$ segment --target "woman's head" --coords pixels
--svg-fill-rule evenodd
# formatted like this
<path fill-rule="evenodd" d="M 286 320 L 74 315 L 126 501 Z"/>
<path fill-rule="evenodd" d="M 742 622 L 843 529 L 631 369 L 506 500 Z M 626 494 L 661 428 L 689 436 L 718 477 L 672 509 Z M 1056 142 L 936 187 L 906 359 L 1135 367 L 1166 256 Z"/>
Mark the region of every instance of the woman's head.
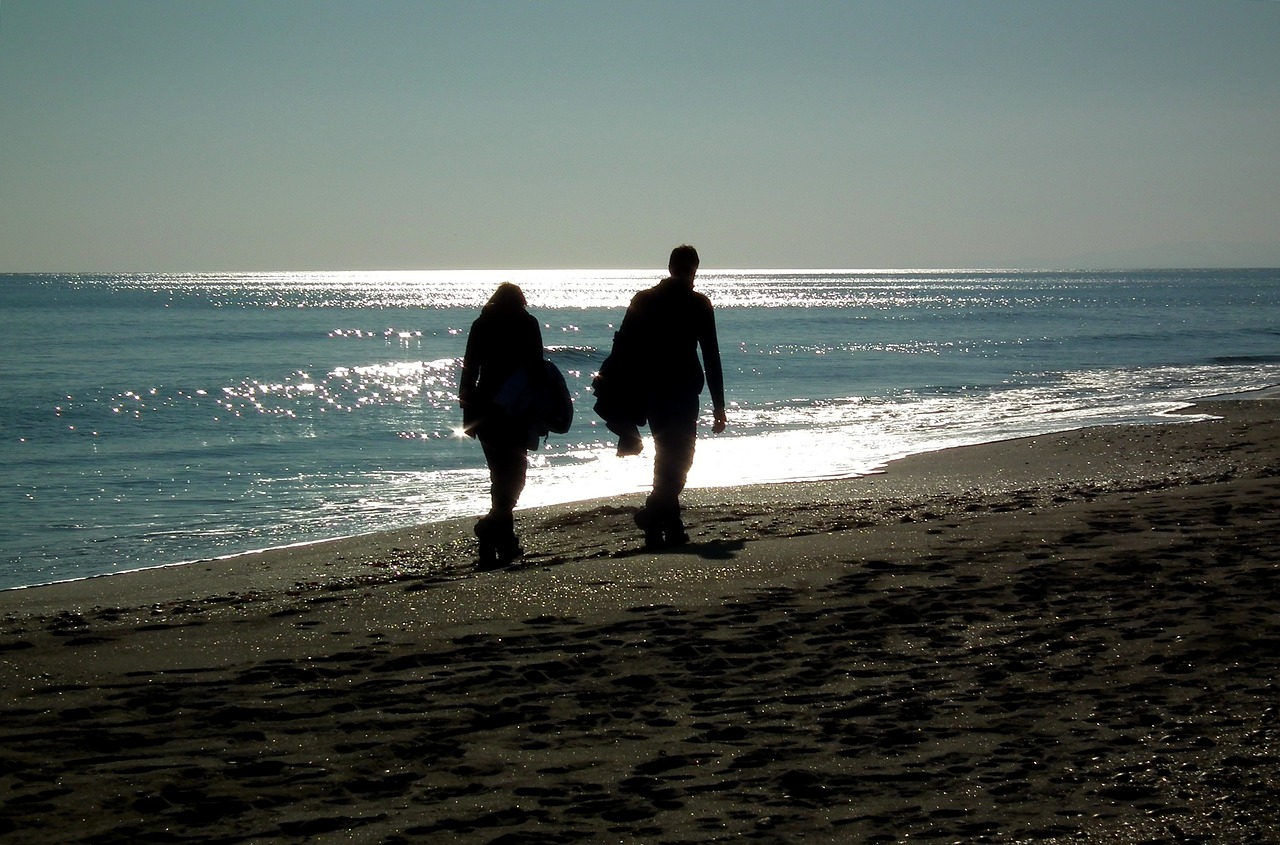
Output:
<path fill-rule="evenodd" d="M 486 304 L 485 309 L 489 309 L 506 311 L 511 310 L 524 310 L 527 305 L 522 289 L 514 283 L 506 282 L 500 284 Z"/>

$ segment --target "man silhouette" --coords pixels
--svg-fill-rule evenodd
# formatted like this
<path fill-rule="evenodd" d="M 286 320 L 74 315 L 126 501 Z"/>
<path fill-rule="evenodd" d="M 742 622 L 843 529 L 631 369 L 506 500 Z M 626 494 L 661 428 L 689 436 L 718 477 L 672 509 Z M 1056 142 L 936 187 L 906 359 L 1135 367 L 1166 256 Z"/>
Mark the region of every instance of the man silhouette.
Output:
<path fill-rule="evenodd" d="M 704 386 L 709 388 L 714 414 L 713 432 L 718 434 L 726 428 L 724 386 L 713 309 L 709 298 L 693 289 L 700 262 L 696 249 L 684 244 L 671 251 L 668 278 L 634 296 L 616 334 L 614 352 L 629 361 L 629 381 L 654 437 L 655 451 L 653 488 L 644 505 L 635 516 L 636 525 L 645 532 L 646 546 L 653 548 L 688 543 L 679 502 L 694 457 L 700 394 Z M 638 435 L 624 435 L 618 453 L 631 455 L 639 451 Z"/>

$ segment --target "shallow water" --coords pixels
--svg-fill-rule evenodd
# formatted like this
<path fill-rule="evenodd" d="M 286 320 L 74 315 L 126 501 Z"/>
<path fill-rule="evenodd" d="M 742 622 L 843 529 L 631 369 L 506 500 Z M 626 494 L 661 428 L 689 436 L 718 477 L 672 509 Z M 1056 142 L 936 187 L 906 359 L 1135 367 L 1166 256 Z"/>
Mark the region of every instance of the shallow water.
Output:
<path fill-rule="evenodd" d="M 10 327 L 0 342 L 0 465 L 0 588 L 40 583 L 479 513 L 488 507 L 479 445 L 459 435 L 455 385 L 467 327 L 500 281 L 521 283 L 542 326 L 549 355 L 565 372 L 578 403 L 574 429 L 536 452 L 523 505 L 549 504 L 642 489 L 648 481 L 648 459 L 616 459 L 586 391 L 631 295 L 659 278 L 648 271 L 475 272 L 329 274 L 0 276 L 0 302 Z M 690 484 L 703 486 L 850 476 L 874 471 L 893 458 L 950 446 L 1121 421 L 1155 422 L 1196 397 L 1254 389 L 1280 382 L 1280 270 L 1089 273 L 766 271 L 703 272 L 697 284 L 715 303 L 730 406 L 730 432 L 702 439 Z"/>

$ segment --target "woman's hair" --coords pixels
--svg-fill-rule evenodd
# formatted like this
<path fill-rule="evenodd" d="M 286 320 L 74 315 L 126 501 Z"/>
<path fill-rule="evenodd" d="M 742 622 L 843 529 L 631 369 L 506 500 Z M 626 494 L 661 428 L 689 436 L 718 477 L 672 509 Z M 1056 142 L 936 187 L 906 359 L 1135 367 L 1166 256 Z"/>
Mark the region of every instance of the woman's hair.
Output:
<path fill-rule="evenodd" d="M 525 297 L 521 288 L 513 283 L 505 282 L 500 284 L 485 306 L 485 310 L 522 310 L 526 308 L 527 304 Z"/>

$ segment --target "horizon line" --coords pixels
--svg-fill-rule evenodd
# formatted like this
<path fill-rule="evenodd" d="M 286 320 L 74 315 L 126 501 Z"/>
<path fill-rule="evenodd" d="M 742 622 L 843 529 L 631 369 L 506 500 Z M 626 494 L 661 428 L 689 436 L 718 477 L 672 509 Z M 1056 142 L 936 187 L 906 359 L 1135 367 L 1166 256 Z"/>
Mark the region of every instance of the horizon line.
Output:
<path fill-rule="evenodd" d="M 666 271 L 656 267 L 543 267 L 531 268 L 509 267 L 476 268 L 458 267 L 418 268 L 389 268 L 213 270 L 30 270 L 0 271 L 0 276 L 145 275 L 229 276 L 242 275 L 315 274 L 319 275 L 429 273 L 592 273 L 661 274 Z M 1018 265 L 898 267 L 744 267 L 700 268 L 699 275 L 704 277 L 722 274 L 759 273 L 826 273 L 881 274 L 969 272 L 1126 272 L 1151 271 L 1280 270 L 1280 264 L 1200 265 L 1171 265 L 1023 266 Z"/>

